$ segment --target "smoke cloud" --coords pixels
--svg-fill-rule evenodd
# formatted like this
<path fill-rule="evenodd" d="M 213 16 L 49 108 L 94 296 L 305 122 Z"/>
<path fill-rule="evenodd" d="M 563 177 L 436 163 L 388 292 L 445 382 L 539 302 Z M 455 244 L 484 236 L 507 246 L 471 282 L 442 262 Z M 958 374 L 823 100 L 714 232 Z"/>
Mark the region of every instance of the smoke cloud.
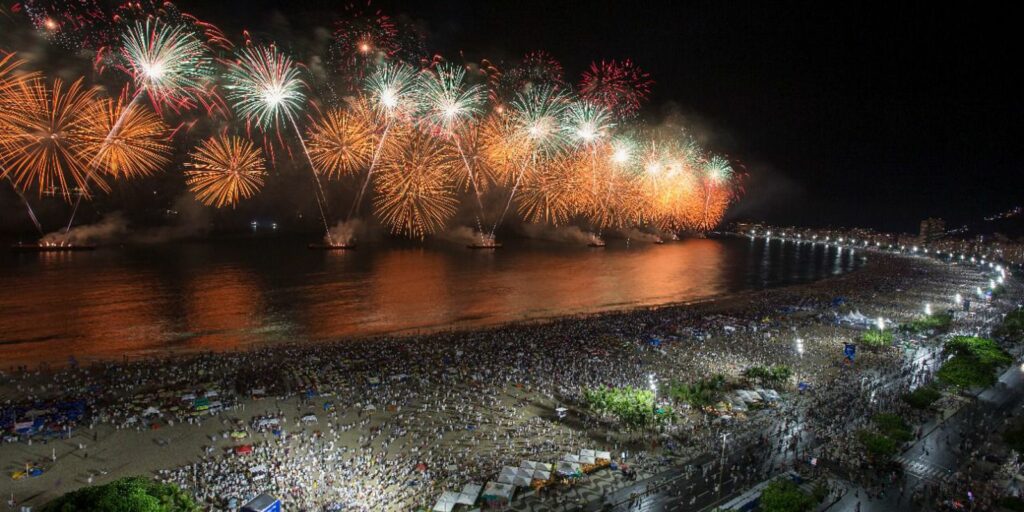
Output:
<path fill-rule="evenodd" d="M 584 231 L 575 226 L 565 226 L 557 227 L 541 224 L 535 224 L 530 223 L 519 226 L 522 232 L 526 237 L 552 241 L 584 244 L 588 244 L 600 240 L 596 234 Z"/>
<path fill-rule="evenodd" d="M 119 211 L 105 216 L 95 224 L 73 227 L 65 233 L 64 229 L 44 235 L 40 242 L 44 244 L 67 244 L 80 245 L 104 243 L 113 240 L 123 238 L 128 231 L 128 222 Z"/>

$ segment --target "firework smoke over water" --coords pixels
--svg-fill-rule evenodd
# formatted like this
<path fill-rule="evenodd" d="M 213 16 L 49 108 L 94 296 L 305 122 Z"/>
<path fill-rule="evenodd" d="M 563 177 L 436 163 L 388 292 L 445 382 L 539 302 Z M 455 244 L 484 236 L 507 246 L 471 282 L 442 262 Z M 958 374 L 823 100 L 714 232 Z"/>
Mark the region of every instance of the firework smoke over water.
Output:
<path fill-rule="evenodd" d="M 46 78 L 44 62 L 34 62 L 0 34 L 0 177 L 28 202 L 61 198 L 76 205 L 119 184 L 169 173 L 209 209 L 232 208 L 284 191 L 269 183 L 298 183 L 296 173 L 311 173 L 326 239 L 352 240 L 360 226 L 378 222 L 395 235 L 416 239 L 430 237 L 492 239 L 501 228 L 520 223 L 534 225 L 523 233 L 581 233 L 553 238 L 591 242 L 610 230 L 634 239 L 640 234 L 714 230 L 742 189 L 734 163 L 701 147 L 683 129 L 647 129 L 639 118 L 654 83 L 649 74 L 630 59 L 593 62 L 574 85 L 559 61 L 547 51 L 533 51 L 511 64 L 487 60 L 478 65 L 425 57 L 423 34 L 377 10 L 351 7 L 339 11 L 324 55 L 304 55 L 284 41 L 253 42 L 247 32 L 237 47 L 213 24 L 177 10 L 172 4 L 137 3 L 112 9 L 87 2 L 63 13 L 51 2 L 30 1 L 25 11 L 2 21 L 38 31 L 50 45 L 91 54 L 97 73 L 74 80 Z M 331 63 L 329 74 L 314 79 L 302 62 Z M 121 96 L 107 96 L 110 90 L 125 90 Z"/>

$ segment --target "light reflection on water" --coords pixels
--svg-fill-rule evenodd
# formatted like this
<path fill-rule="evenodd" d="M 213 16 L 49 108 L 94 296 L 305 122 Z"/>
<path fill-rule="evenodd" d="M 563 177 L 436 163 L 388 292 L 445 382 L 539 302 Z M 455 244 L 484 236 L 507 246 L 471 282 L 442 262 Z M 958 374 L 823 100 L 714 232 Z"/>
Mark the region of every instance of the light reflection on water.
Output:
<path fill-rule="evenodd" d="M 100 249 L 94 252 L 0 255 L 0 357 L 1 365 L 47 361 L 63 364 L 71 354 L 80 360 L 180 350 L 224 350 L 246 345 L 286 341 L 313 342 L 363 335 L 475 326 L 577 313 L 700 300 L 729 293 L 822 278 L 858 267 L 863 254 L 811 245 L 747 239 L 698 239 L 655 245 L 611 241 L 605 250 L 525 241 L 511 243 L 499 251 L 472 251 L 456 246 L 367 247 L 351 252 L 317 252 L 292 239 L 241 239 L 153 247 Z"/>

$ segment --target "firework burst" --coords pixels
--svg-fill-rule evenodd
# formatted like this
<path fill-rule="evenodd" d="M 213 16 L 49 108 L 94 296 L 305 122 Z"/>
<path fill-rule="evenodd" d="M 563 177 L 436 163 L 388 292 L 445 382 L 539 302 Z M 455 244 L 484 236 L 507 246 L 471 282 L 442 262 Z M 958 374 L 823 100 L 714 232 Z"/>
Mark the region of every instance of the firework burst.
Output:
<path fill-rule="evenodd" d="M 513 98 L 517 95 L 531 90 L 536 87 L 546 87 L 556 90 L 563 90 L 568 87 L 564 79 L 564 70 L 562 64 L 549 53 L 541 50 L 527 53 L 518 65 L 501 74 L 498 96 L 502 98 Z"/>
<path fill-rule="evenodd" d="M 373 128 L 363 116 L 355 115 L 340 109 L 333 109 L 310 127 L 308 134 L 308 147 L 311 160 L 318 170 L 329 177 L 339 177 L 353 174 L 368 166 L 372 157 L 374 148 L 374 135 Z"/>
<path fill-rule="evenodd" d="M 198 97 L 205 94 L 205 88 L 213 73 L 212 58 L 207 47 L 188 26 L 174 25 L 151 19 L 134 23 L 123 35 L 121 53 L 125 69 L 132 77 L 140 91 L 145 91 L 158 112 L 164 105 L 174 110 L 191 108 L 200 101 Z"/>
<path fill-rule="evenodd" d="M 401 61 L 416 64 L 426 55 L 424 39 L 421 33 L 413 27 L 405 26 L 379 10 L 369 10 L 363 6 L 351 4 L 346 6 L 343 15 L 335 24 L 334 37 L 330 49 L 330 58 L 340 75 L 347 92 L 354 92 L 372 70 L 386 61 Z"/>
<path fill-rule="evenodd" d="M 90 168 L 107 174 L 115 178 L 135 178 L 152 174 L 169 164 L 170 147 L 167 142 L 167 127 L 159 116 L 136 103 L 125 104 L 121 99 L 117 100 L 102 99 L 94 102 L 85 117 L 79 151 L 83 158 L 90 162 Z"/>
<path fill-rule="evenodd" d="M 80 79 L 66 86 L 59 78 L 50 87 L 40 79 L 34 79 L 20 84 L 8 91 L 4 119 L 6 135 L 0 153 L 0 171 L 21 191 L 35 190 L 39 194 L 59 194 L 69 201 L 74 193 L 88 194 L 90 185 L 106 190 L 107 186 L 100 176 L 90 175 L 89 163 L 95 155 L 81 150 L 88 120 L 87 115 L 95 101 L 95 90 L 84 86 Z"/>
<path fill-rule="evenodd" d="M 413 131 L 400 150 L 382 160 L 379 175 L 375 187 L 377 195 L 374 202 L 375 212 L 392 232 L 415 238 L 423 238 L 444 228 L 445 224 L 454 216 L 458 202 L 452 177 L 458 164 L 458 157 L 447 143 L 418 131 Z"/>
<path fill-rule="evenodd" d="M 540 86 L 527 93 L 519 93 L 512 105 L 514 122 L 521 135 L 526 141 L 534 155 L 551 156 L 564 149 L 568 139 L 565 127 L 565 115 L 571 99 L 567 93 L 548 86 Z"/>
<path fill-rule="evenodd" d="M 190 162 L 186 163 L 185 177 L 189 188 L 202 203 L 219 208 L 236 205 L 239 200 L 250 198 L 262 188 L 265 175 L 265 162 L 260 149 L 247 140 L 232 136 L 218 136 L 205 141 L 192 153 Z"/>
<path fill-rule="evenodd" d="M 396 119 L 406 119 L 415 113 L 418 106 L 417 100 L 418 96 L 416 74 L 411 67 L 402 63 L 387 63 L 376 70 L 366 81 L 365 90 L 371 101 L 372 107 L 380 117 L 390 122 Z"/>
<path fill-rule="evenodd" d="M 566 122 L 564 128 L 567 132 L 567 138 L 574 146 L 582 148 L 592 148 L 607 138 L 614 124 L 608 112 L 602 106 L 586 101 L 578 101 L 571 104 L 566 111 Z"/>
<path fill-rule="evenodd" d="M 278 128 L 283 121 L 293 121 L 297 112 L 302 109 L 306 99 L 306 85 L 300 78 L 299 70 L 291 58 L 282 53 L 273 46 L 242 48 L 238 53 L 238 59 L 230 65 L 227 75 L 226 97 L 234 106 L 237 112 L 249 122 L 265 130 Z"/>
<path fill-rule="evenodd" d="M 648 73 L 637 67 L 630 59 L 619 62 L 613 60 L 592 63 L 589 69 L 583 73 L 579 86 L 580 96 L 586 100 L 602 106 L 613 114 L 615 118 L 621 121 L 635 118 L 643 104 L 649 97 L 653 82 Z"/>
<path fill-rule="evenodd" d="M 486 89 L 480 85 L 467 85 L 466 80 L 466 69 L 462 66 L 443 63 L 432 70 L 426 70 L 420 73 L 420 83 L 417 89 L 417 97 L 424 124 L 446 136 L 454 136 L 456 130 L 482 113 L 487 97 Z"/>
<path fill-rule="evenodd" d="M 568 155 L 564 155 L 544 163 L 529 173 L 527 178 L 523 180 L 518 207 L 518 211 L 524 220 L 531 223 L 548 223 L 556 226 L 567 223 L 570 218 L 577 210 L 580 205 L 580 190 L 584 188 L 581 177 L 576 168 L 579 164 L 578 160 Z"/>

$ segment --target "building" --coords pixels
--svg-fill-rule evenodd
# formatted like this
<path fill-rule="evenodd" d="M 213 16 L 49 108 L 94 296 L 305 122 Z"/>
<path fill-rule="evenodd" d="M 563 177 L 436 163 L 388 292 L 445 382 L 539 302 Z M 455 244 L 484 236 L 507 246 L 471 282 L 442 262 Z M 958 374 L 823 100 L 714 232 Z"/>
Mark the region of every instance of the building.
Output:
<path fill-rule="evenodd" d="M 919 238 L 922 243 L 928 243 L 936 240 L 944 236 L 945 232 L 945 222 L 943 219 L 935 218 L 929 218 L 921 221 L 920 226 Z"/>

